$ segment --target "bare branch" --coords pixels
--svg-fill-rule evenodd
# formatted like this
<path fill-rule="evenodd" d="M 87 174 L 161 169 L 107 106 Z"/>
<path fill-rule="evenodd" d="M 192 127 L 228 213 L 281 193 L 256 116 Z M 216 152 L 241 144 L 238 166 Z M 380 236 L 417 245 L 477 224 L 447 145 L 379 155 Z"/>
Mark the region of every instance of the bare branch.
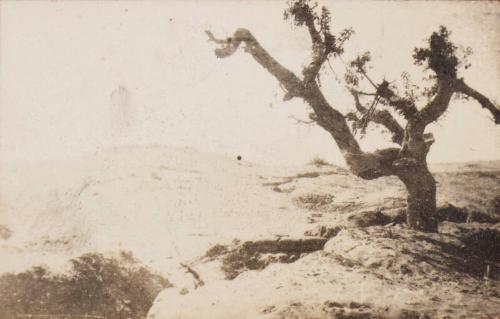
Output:
<path fill-rule="evenodd" d="M 382 125 L 388 129 L 392 134 L 392 141 L 397 144 L 402 145 L 404 137 L 404 130 L 391 114 L 391 113 L 386 110 L 378 110 L 373 114 L 372 118 L 374 122 Z"/>
<path fill-rule="evenodd" d="M 324 40 L 322 38 L 320 31 L 317 30 L 315 22 L 317 18 L 313 12 L 313 8 L 309 7 L 309 5 L 305 5 L 301 11 L 303 18 L 303 20 L 307 27 L 311 38 L 313 55 L 311 62 L 302 71 L 304 78 L 304 82 L 305 84 L 309 83 L 313 81 L 317 78 L 322 66 L 327 60 L 330 52 L 326 45 Z M 324 30 L 322 30 L 325 37 Z"/>
<path fill-rule="evenodd" d="M 374 88 L 378 90 L 378 87 L 374 82 L 368 75 L 365 70 L 364 71 L 361 67 L 359 70 L 363 75 L 369 82 Z"/>
<path fill-rule="evenodd" d="M 303 120 L 296 117 L 292 115 L 290 115 L 289 118 L 293 119 L 296 123 L 297 124 L 303 124 L 310 125 L 316 123 L 316 120 L 312 119 L 308 120 Z"/>
<path fill-rule="evenodd" d="M 227 45 L 229 40 L 230 39 L 226 39 L 224 40 L 215 38 L 212 32 L 208 30 L 205 31 L 209 39 L 208 41 L 211 41 L 217 43 L 215 44 Z"/>
<path fill-rule="evenodd" d="M 396 111 L 404 116 L 408 120 L 412 118 L 417 114 L 418 110 L 413 100 L 398 96 L 389 86 L 389 82 L 383 80 L 380 84 L 376 84 L 366 72 L 366 63 L 370 61 L 371 58 L 369 52 L 366 52 L 349 63 L 351 68 L 355 68 L 355 72 L 363 76 L 371 85 L 376 90 L 375 94 L 362 92 L 356 89 L 357 93 L 363 95 L 374 95 L 382 98 L 389 106 L 393 107 Z M 352 81 L 355 86 L 357 86 L 358 79 L 348 81 L 346 78 L 346 83 Z M 351 72 L 348 65 L 340 58 L 346 67 L 347 73 Z M 353 72 L 351 77 L 357 77 Z"/>
<path fill-rule="evenodd" d="M 245 42 L 247 51 L 251 54 L 258 63 L 275 76 L 287 91 L 287 100 L 290 96 L 301 96 L 312 107 L 316 115 L 316 119 L 317 123 L 332 135 L 343 153 L 354 153 L 358 154 L 362 152 L 347 124 L 344 116 L 338 111 L 332 108 L 323 95 L 321 91 L 315 82 L 309 83 L 306 90 L 301 81 L 290 71 L 277 62 L 259 43 L 247 29 L 238 29 L 234 34 L 233 38 L 225 40 L 216 39 L 209 30 L 206 32 L 210 40 L 222 45 L 223 47 L 215 50 L 216 55 L 221 58 L 227 57 L 233 54 L 239 46 L 241 42 Z"/>
<path fill-rule="evenodd" d="M 356 92 L 358 95 L 373 96 L 377 96 L 377 93 L 372 93 L 360 91 L 356 90 Z"/>
<path fill-rule="evenodd" d="M 481 104 L 481 106 L 489 111 L 492 115 L 496 124 L 500 124 L 500 108 L 492 102 L 484 95 L 468 86 L 463 80 L 456 80 L 454 86 L 456 91 L 464 94 L 474 99 Z"/>
<path fill-rule="evenodd" d="M 349 166 L 352 173 L 361 178 L 369 180 L 379 178 L 379 177 L 395 175 L 397 169 L 394 165 L 398 158 L 400 150 L 397 148 L 388 148 L 386 149 L 378 150 L 372 153 L 352 154 L 348 154 L 344 157 Z"/>
<path fill-rule="evenodd" d="M 321 48 L 317 48 L 313 54 L 313 56 L 312 60 L 308 66 L 303 69 L 302 73 L 304 77 L 304 83 L 306 84 L 311 82 L 315 80 L 319 73 L 323 64 L 327 59 L 328 55 L 325 50 Z"/>
<path fill-rule="evenodd" d="M 317 29 L 315 23 L 320 19 L 315 12 L 316 7 L 317 9 L 317 4 L 315 3 L 311 5 L 309 0 L 297 0 L 295 1 L 290 1 L 288 6 L 284 12 L 284 19 L 291 19 L 295 25 L 300 26 L 306 25 L 310 34 L 313 44 L 318 44 L 322 42 L 322 39 L 320 33 Z"/>
<path fill-rule="evenodd" d="M 180 265 L 186 269 L 186 273 L 190 273 L 192 275 L 194 279 L 195 289 L 196 289 L 199 287 L 204 286 L 204 281 L 202 280 L 200 275 L 188 265 L 184 263 L 180 263 Z"/>
<path fill-rule="evenodd" d="M 450 78 L 438 77 L 437 92 L 433 99 L 421 110 L 418 114 L 419 119 L 424 126 L 429 124 L 437 120 L 447 109 L 454 91 L 453 82 Z"/>
<path fill-rule="evenodd" d="M 360 113 L 365 114 L 367 111 L 366 107 L 364 107 L 361 103 L 359 99 L 359 92 L 353 89 L 350 90 L 350 91 L 354 98 L 355 102 L 355 106 L 356 108 Z"/>
<path fill-rule="evenodd" d="M 210 40 L 222 46 L 214 52 L 220 58 L 224 58 L 233 54 L 243 41 L 246 45 L 246 51 L 250 53 L 256 61 L 278 79 L 281 85 L 287 90 L 286 99 L 296 96 L 301 97 L 311 106 L 315 115 L 314 119 L 318 125 L 330 133 L 341 151 L 352 172 L 361 178 L 370 179 L 394 174 L 392 164 L 399 154 L 399 149 L 370 153 L 363 153 L 348 125 L 345 116 L 329 104 L 322 93 L 316 81 L 306 83 L 301 81 L 290 71 L 285 68 L 269 55 L 248 30 L 244 29 L 238 29 L 231 38 L 225 40 L 217 39 L 207 30 L 207 34 Z M 317 63 L 326 61 L 326 56 L 324 60 L 320 59 Z"/>
<path fill-rule="evenodd" d="M 314 22 L 315 19 L 312 12 L 312 9 L 309 8 L 309 10 L 304 10 L 303 14 L 305 18 L 304 21 L 307 27 L 312 40 L 313 46 L 322 46 L 323 42 L 321 36 L 319 32 L 316 28 L 315 21 Z"/>
<path fill-rule="evenodd" d="M 283 66 L 270 55 L 260 44 L 251 33 L 249 30 L 240 28 L 241 29 L 236 30 L 232 38 L 228 38 L 225 40 L 215 38 L 210 31 L 205 31 L 209 38 L 209 40 L 223 46 L 214 50 L 216 55 L 218 58 L 225 58 L 230 56 L 235 53 L 242 41 L 246 44 L 245 50 L 250 53 L 255 60 L 270 73 L 274 76 L 287 91 L 287 98 L 289 99 L 294 96 L 300 96 L 302 89 L 302 83 L 295 74 Z"/>
<path fill-rule="evenodd" d="M 357 57 L 349 63 L 349 65 L 340 57 L 340 59 L 345 66 L 347 71 L 349 70 L 349 66 L 355 69 L 355 71 L 363 76 L 372 86 L 376 90 L 378 90 L 379 86 L 375 84 L 375 83 L 368 75 L 365 69 L 367 63 L 371 60 L 371 56 L 369 51 L 368 51 L 363 54 Z"/>
<path fill-rule="evenodd" d="M 329 53 L 326 49 L 320 35 L 316 29 L 314 24 L 314 20 L 312 18 L 305 20 L 311 35 L 313 55 L 312 59 L 308 66 L 303 69 L 302 73 L 304 77 L 304 83 L 308 83 L 315 80 L 322 66 L 328 58 Z"/>
<path fill-rule="evenodd" d="M 386 110 L 379 110 L 373 109 L 370 114 L 366 114 L 370 111 L 360 103 L 359 96 L 357 96 L 361 93 L 354 90 L 351 90 L 351 94 L 353 95 L 355 102 L 356 109 L 361 113 L 368 115 L 367 119 L 372 121 L 385 127 L 392 133 L 392 141 L 400 145 L 402 144 L 404 136 L 404 130 L 391 114 Z"/>
<path fill-rule="evenodd" d="M 319 126 L 320 126 L 331 134 L 343 154 L 351 153 L 356 154 L 362 153 L 361 149 L 348 126 L 344 115 L 332 107 L 327 101 L 317 84 L 314 83 L 309 85 L 303 96 L 304 100 L 310 105 L 316 115 L 315 119 Z"/>

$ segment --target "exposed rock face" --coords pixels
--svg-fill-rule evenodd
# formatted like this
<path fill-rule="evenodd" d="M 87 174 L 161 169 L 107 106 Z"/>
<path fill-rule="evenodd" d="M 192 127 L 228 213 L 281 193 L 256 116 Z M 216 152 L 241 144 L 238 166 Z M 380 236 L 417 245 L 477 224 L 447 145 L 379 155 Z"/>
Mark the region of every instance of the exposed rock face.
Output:
<path fill-rule="evenodd" d="M 148 319 L 191 318 L 324 318 L 440 318 L 450 317 L 479 318 L 493 315 L 500 296 L 498 289 L 498 259 L 492 258 L 491 249 L 487 249 L 498 236 L 498 230 L 494 225 L 479 231 L 475 228 L 454 230 L 450 223 L 441 234 L 423 234 L 398 225 L 394 226 L 342 229 L 319 250 L 306 254 L 291 263 L 268 263 L 265 268 L 254 271 L 247 269 L 232 280 L 219 280 L 182 294 L 175 288 L 165 290 L 159 296 L 149 313 Z M 267 252 L 296 251 L 295 247 L 319 247 L 319 240 L 310 245 L 286 245 L 282 250 L 275 240 L 240 244 L 239 250 Z M 226 256 L 235 250 L 219 247 L 212 250 Z M 489 264 L 488 284 L 477 286 L 482 279 Z"/>

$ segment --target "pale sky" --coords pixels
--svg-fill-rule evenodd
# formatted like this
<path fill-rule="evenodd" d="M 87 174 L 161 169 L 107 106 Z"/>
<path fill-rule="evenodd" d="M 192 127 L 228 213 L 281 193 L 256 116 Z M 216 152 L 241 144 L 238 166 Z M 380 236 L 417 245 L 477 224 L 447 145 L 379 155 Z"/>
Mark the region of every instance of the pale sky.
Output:
<path fill-rule="evenodd" d="M 209 29 L 218 37 L 229 36 L 238 27 L 247 27 L 268 51 L 285 66 L 298 73 L 310 57 L 310 42 L 306 30 L 294 28 L 283 17 L 284 1 L 274 1 L 1 1 L 0 6 L 0 156 L 2 160 L 70 159 L 117 145 L 152 144 L 186 146 L 268 164 L 301 164 L 317 156 L 336 163 L 343 162 L 336 145 L 328 134 L 318 127 L 297 124 L 290 116 L 305 119 L 309 108 L 299 99 L 282 103 L 283 92 L 276 80 L 242 50 L 228 59 L 218 60 L 213 53 L 214 44 L 208 42 L 204 30 Z M 346 47 L 346 59 L 367 50 L 372 51 L 374 79 L 396 80 L 403 71 L 408 71 L 418 80 L 421 72 L 412 64 L 411 51 L 442 24 L 450 28 L 455 43 L 473 48 L 472 67 L 463 74 L 468 84 L 494 100 L 499 101 L 500 7 L 499 3 L 454 1 L 444 2 L 332 2 L 325 2 L 332 12 L 335 31 L 351 26 L 357 32 Z M 500 128 L 495 128 L 491 116 L 473 101 L 463 102 L 454 101 L 443 118 L 429 129 L 436 139 L 428 159 L 439 162 L 487 159 L 500 159 Z M 323 86 L 330 103 L 343 112 L 353 108 L 352 99 L 327 68 L 323 76 Z M 362 141 L 365 151 L 388 145 L 389 135 L 370 131 Z M 343 71 L 340 63 L 334 63 L 334 70 Z"/>

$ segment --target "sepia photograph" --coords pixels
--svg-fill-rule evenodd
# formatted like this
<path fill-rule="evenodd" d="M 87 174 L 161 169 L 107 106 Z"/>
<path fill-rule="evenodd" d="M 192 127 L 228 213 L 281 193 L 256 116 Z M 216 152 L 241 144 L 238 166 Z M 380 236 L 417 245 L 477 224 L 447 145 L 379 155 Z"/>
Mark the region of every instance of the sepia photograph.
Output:
<path fill-rule="evenodd" d="M 500 319 L 500 1 L 305 0 L 0 0 L 0 319 Z"/>

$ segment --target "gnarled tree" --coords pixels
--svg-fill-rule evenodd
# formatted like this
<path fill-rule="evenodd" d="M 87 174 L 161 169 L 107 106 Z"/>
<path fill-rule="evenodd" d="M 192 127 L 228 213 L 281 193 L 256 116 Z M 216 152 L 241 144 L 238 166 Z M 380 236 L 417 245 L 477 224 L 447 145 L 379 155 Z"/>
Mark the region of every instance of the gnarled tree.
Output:
<path fill-rule="evenodd" d="M 237 29 L 231 38 L 218 39 L 210 31 L 206 31 L 209 39 L 220 46 L 214 52 L 219 59 L 231 56 L 243 43 L 246 51 L 264 68 L 277 79 L 286 92 L 283 100 L 301 98 L 312 108 L 311 119 L 330 134 L 338 146 L 352 173 L 361 178 L 369 180 L 385 176 L 397 176 L 407 188 L 407 223 L 411 228 L 424 231 L 437 231 L 437 222 L 435 218 L 436 204 L 436 183 L 427 166 L 426 158 L 433 140 L 432 134 L 425 132 L 426 127 L 437 120 L 447 109 L 453 96 L 474 99 L 492 115 L 496 124 L 500 124 L 500 108 L 483 95 L 469 86 L 463 79 L 458 77 L 457 70 L 464 62 L 459 59 L 457 47 L 449 40 L 449 32 L 443 26 L 427 40 L 428 47 L 415 49 L 413 57 L 416 64 L 421 65 L 430 73 L 428 79 L 432 85 L 426 89 L 417 97 L 408 84 L 404 94 L 399 94 L 397 88 L 385 80 L 375 81 L 369 77 L 366 65 L 370 60 L 369 52 L 346 64 L 345 85 L 352 95 L 354 112 L 343 114 L 330 104 L 322 93 L 319 76 L 322 67 L 332 58 L 339 58 L 343 51 L 343 45 L 354 32 L 348 28 L 337 35 L 332 34 L 330 13 L 326 7 L 319 8 L 307 0 L 295 0 L 290 2 L 285 10 L 285 19 L 291 19 L 295 25 L 306 27 L 309 33 L 312 45 L 312 57 L 299 76 L 287 69 L 267 52 L 248 29 Z M 376 123 L 386 128 L 392 135 L 392 141 L 399 146 L 365 153 L 360 147 L 355 137 L 357 132 L 363 133 L 369 123 Z M 360 87 L 363 80 L 372 90 L 368 92 Z M 420 96 L 426 99 L 423 105 L 417 105 Z M 367 105 L 362 102 L 367 99 L 372 99 Z M 403 79 L 408 81 L 408 76 L 404 73 Z"/>

